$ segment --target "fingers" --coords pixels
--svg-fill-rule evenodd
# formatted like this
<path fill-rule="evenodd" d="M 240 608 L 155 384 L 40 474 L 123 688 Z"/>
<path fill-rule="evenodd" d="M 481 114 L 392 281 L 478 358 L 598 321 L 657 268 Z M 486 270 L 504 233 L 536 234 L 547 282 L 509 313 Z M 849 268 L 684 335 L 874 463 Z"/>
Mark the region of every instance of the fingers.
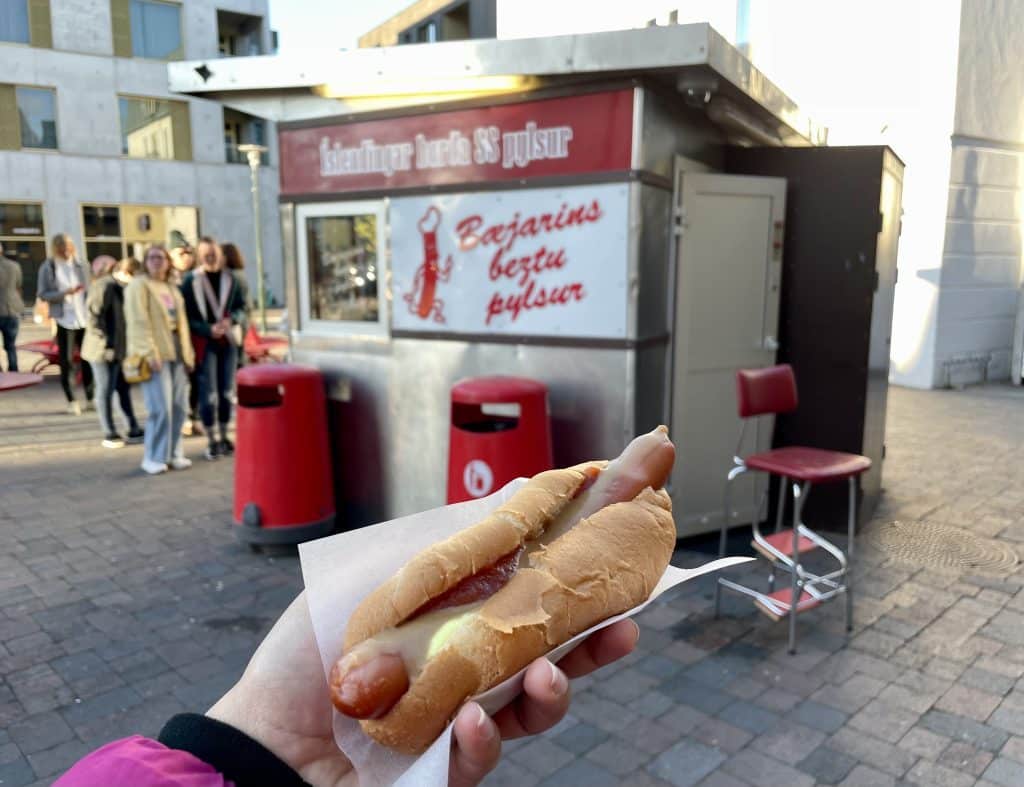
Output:
<path fill-rule="evenodd" d="M 543 657 L 534 661 L 528 668 L 524 678 L 524 691 L 511 703 L 496 714 L 494 719 L 503 738 L 516 738 L 540 733 L 552 727 L 562 719 L 569 707 L 570 695 L 568 679 L 563 671 Z"/>
<path fill-rule="evenodd" d="M 449 787 L 472 787 L 477 784 L 498 764 L 501 750 L 501 739 L 497 726 L 476 702 L 469 702 L 461 709 L 454 722 L 454 741 L 449 773 Z"/>
<path fill-rule="evenodd" d="M 571 678 L 580 677 L 629 654 L 635 648 L 639 635 L 639 628 L 631 619 L 624 619 L 591 635 L 559 662 L 558 666 Z"/>

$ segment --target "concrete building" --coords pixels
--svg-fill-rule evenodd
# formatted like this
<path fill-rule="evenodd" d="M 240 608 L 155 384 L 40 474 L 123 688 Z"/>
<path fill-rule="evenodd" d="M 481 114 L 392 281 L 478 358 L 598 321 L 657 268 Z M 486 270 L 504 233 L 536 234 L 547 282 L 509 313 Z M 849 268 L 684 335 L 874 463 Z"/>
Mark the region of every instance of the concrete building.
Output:
<path fill-rule="evenodd" d="M 260 175 L 263 241 L 268 292 L 283 301 L 276 138 L 271 122 L 223 107 L 217 102 L 172 94 L 168 90 L 167 61 L 206 58 L 215 69 L 215 58 L 273 52 L 267 0 L 5 0 L 0 7 L 0 240 L 7 254 L 23 266 L 27 300 L 34 298 L 37 268 L 49 252 L 48 238 L 59 231 L 71 234 L 83 256 L 140 254 L 145 243 L 160 242 L 173 246 L 206 233 L 238 244 L 248 260 L 247 273 L 255 291 L 255 241 L 249 169 L 235 147 L 241 142 L 258 142 L 270 146 Z"/>
<path fill-rule="evenodd" d="M 494 36 L 505 39 L 707 21 L 787 92 L 806 113 L 828 126 L 830 144 L 889 144 L 905 162 L 904 209 L 891 353 L 892 382 L 925 388 L 1011 378 L 1020 383 L 1024 348 L 1022 228 L 1024 179 L 1024 4 L 1017 0 L 860 0 L 690 0 L 633 0 L 628 3 L 595 3 L 590 0 L 474 0 L 451 3 L 421 0 L 359 39 L 362 47 L 470 37 L 444 20 L 464 16 L 470 30 L 493 26 Z"/>

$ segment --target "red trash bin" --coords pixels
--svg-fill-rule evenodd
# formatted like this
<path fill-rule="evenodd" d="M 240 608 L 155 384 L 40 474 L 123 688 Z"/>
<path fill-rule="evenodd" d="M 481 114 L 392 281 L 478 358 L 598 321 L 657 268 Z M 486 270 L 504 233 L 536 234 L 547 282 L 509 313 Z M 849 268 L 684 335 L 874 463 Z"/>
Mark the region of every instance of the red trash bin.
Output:
<path fill-rule="evenodd" d="M 251 544 L 295 544 L 331 533 L 335 525 L 335 506 L 326 417 L 326 401 L 321 373 L 314 368 L 288 364 L 261 364 L 242 368 L 237 374 L 237 436 L 236 441 L 234 518 L 237 537 Z"/>
<path fill-rule="evenodd" d="M 546 385 L 531 379 L 501 376 L 465 379 L 452 387 L 447 496 L 447 503 L 453 503 L 486 496 L 516 477 L 529 476 L 552 468 L 552 451 Z"/>

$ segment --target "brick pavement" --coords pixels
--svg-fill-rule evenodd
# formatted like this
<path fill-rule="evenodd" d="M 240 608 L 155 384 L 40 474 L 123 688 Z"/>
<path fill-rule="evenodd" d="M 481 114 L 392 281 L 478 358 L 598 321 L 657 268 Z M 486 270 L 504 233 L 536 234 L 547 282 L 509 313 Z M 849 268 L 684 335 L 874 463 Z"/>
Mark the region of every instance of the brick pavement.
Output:
<path fill-rule="evenodd" d="M 838 606 L 826 606 L 803 617 L 800 653 L 786 655 L 784 625 L 773 625 L 740 599 L 727 596 L 725 617 L 710 619 L 711 580 L 700 580 L 661 600 L 643 615 L 641 647 L 628 658 L 574 684 L 572 712 L 556 729 L 539 738 L 507 744 L 504 761 L 487 785 L 700 785 L 714 787 L 826 785 L 1024 786 L 1024 571 L 1003 578 L 941 573 L 894 563 L 868 550 L 860 565 L 855 630 L 847 647 Z M 140 448 L 103 451 L 93 416 L 64 416 L 59 386 L 49 377 L 44 385 L 0 399 L 0 651 L 0 785 L 46 784 L 88 749 L 125 733 L 153 734 L 174 711 L 204 709 L 235 679 L 267 627 L 301 586 L 297 558 L 259 556 L 235 544 L 229 531 L 231 463 L 198 464 L 188 472 L 147 479 L 137 470 Z M 957 392 L 892 391 L 884 500 L 877 519 L 918 519 L 960 526 L 1013 543 L 1024 541 L 1022 448 L 1024 391 L 996 386 Z M 707 556 L 681 549 L 675 563 L 695 566 Z M 196 459 L 203 441 L 193 440 L 188 451 Z"/>

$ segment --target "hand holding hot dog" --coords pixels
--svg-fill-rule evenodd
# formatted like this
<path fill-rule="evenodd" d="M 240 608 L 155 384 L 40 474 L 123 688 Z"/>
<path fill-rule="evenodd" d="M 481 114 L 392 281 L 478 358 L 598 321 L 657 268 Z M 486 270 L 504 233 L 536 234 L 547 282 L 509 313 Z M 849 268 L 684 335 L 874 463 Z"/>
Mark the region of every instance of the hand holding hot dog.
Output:
<path fill-rule="evenodd" d="M 257 650 L 240 680 L 206 714 L 235 727 L 270 749 L 315 787 L 355 787 L 357 780 L 352 765 L 336 745 L 333 734 L 332 709 L 305 598 L 301 593 L 282 615 Z M 556 670 L 546 659 L 537 659 L 527 671 L 522 696 L 490 718 L 474 702 L 464 705 L 455 720 L 449 784 L 453 787 L 473 787 L 499 763 L 502 740 L 541 733 L 558 723 L 568 710 L 570 693 L 565 678 L 583 676 L 632 652 L 637 638 L 637 627 L 630 621 L 622 621 L 594 634 L 563 659 Z"/>

